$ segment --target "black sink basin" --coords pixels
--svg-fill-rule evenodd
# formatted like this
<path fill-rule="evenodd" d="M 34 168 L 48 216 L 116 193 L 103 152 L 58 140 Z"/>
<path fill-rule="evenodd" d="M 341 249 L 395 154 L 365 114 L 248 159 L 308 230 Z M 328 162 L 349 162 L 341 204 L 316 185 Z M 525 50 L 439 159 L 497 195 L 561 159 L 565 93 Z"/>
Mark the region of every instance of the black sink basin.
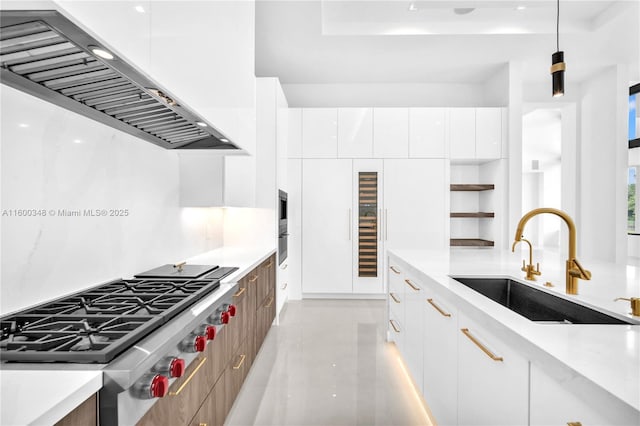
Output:
<path fill-rule="evenodd" d="M 495 301 L 532 321 L 579 324 L 634 324 L 633 322 L 622 320 L 533 288 L 508 278 L 475 278 L 451 277 L 455 280 Z"/>

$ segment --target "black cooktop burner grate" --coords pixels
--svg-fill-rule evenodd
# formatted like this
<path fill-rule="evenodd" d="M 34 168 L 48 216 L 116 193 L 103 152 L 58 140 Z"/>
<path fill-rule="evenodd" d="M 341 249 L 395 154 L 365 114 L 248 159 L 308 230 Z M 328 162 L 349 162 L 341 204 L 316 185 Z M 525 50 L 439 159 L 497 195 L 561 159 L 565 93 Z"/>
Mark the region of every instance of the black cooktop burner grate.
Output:
<path fill-rule="evenodd" d="M 184 310 L 198 301 L 203 296 L 218 289 L 220 282 L 205 279 L 172 281 L 160 279 L 134 279 L 130 280 L 115 280 L 73 295 L 46 303 L 0 319 L 2 334 L 0 342 L 0 357 L 2 361 L 44 362 L 106 363 Z"/>

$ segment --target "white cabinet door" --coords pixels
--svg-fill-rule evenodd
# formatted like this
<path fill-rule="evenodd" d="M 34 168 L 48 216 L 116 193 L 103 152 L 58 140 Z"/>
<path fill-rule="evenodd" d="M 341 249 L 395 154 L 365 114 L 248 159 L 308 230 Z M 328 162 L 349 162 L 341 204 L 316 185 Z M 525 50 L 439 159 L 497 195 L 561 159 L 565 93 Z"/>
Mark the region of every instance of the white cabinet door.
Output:
<path fill-rule="evenodd" d="M 532 362 L 530 374 L 530 426 L 566 425 L 570 422 L 579 422 L 584 426 L 605 426 L 640 425 L 640 413 L 602 389 L 577 374 L 564 371 L 550 375 L 539 366 Z"/>
<path fill-rule="evenodd" d="M 298 108 L 289 108 L 288 113 L 288 146 L 287 153 L 289 158 L 302 158 L 302 109 Z"/>
<path fill-rule="evenodd" d="M 371 158 L 373 155 L 373 110 L 370 108 L 340 108 L 338 111 L 338 158 Z"/>
<path fill-rule="evenodd" d="M 446 122 L 447 110 L 444 108 L 409 108 L 409 157 L 414 158 L 447 158 L 446 141 Z"/>
<path fill-rule="evenodd" d="M 292 300 L 300 300 L 302 297 L 302 159 L 289 159 L 287 176 L 288 182 L 288 201 L 287 205 L 288 211 L 288 245 L 287 249 L 288 255 L 286 261 L 288 265 L 288 284 L 289 298 Z"/>
<path fill-rule="evenodd" d="M 383 257 L 382 236 L 380 229 L 383 197 L 382 190 L 383 159 L 354 159 L 353 164 L 353 207 L 352 220 L 354 225 L 352 229 L 353 253 L 353 266 L 352 270 L 353 294 L 384 294 L 383 265 Z"/>
<path fill-rule="evenodd" d="M 286 99 L 278 80 L 276 80 L 276 145 L 277 151 L 276 176 L 277 188 L 286 191 L 288 190 L 287 167 L 288 152 L 289 120 L 288 107 Z M 274 198 L 277 194 L 273 194 Z"/>
<path fill-rule="evenodd" d="M 429 159 L 407 159 L 405 160 L 384 160 L 384 191 L 385 205 L 383 230 L 385 243 L 385 247 L 390 248 L 416 249 L 421 248 L 444 248 L 449 246 L 446 237 L 448 207 L 445 202 L 448 189 L 445 177 L 445 160 Z"/>
<path fill-rule="evenodd" d="M 337 158 L 337 108 L 304 108 L 302 111 L 302 152 L 303 158 Z"/>
<path fill-rule="evenodd" d="M 404 317 L 405 339 L 404 346 L 402 354 L 412 378 L 418 388 L 423 393 L 423 315 L 424 315 L 422 303 L 424 292 L 421 282 L 413 276 L 405 273 L 403 276 L 404 288 L 405 312 Z"/>
<path fill-rule="evenodd" d="M 439 294 L 432 291 L 427 282 L 422 303 L 422 307 L 424 311 L 424 323 L 423 334 L 424 338 L 423 375 L 423 392 L 424 398 L 437 424 L 444 426 L 457 424 L 457 331 L 457 311 L 453 305 L 445 301 Z"/>
<path fill-rule="evenodd" d="M 326 160 L 310 159 L 303 160 L 302 209 L 303 218 L 302 225 L 303 270 L 302 275 L 304 293 L 352 293 L 352 212 L 352 161 L 343 159 Z"/>
<path fill-rule="evenodd" d="M 459 312 L 458 330 L 458 425 L 526 425 L 528 421 L 528 392 L 529 388 L 528 375 L 529 368 L 527 359 L 512 349 L 486 328 Z"/>
<path fill-rule="evenodd" d="M 373 154 L 375 158 L 408 158 L 408 108 L 375 108 L 373 112 Z"/>
<path fill-rule="evenodd" d="M 476 159 L 476 154 L 475 148 L 476 144 L 475 140 L 476 126 L 476 108 L 453 108 L 449 110 L 450 157 L 452 160 L 457 159 Z"/>
<path fill-rule="evenodd" d="M 502 141 L 502 108 L 478 108 L 476 111 L 476 159 L 497 159 L 501 157 Z"/>

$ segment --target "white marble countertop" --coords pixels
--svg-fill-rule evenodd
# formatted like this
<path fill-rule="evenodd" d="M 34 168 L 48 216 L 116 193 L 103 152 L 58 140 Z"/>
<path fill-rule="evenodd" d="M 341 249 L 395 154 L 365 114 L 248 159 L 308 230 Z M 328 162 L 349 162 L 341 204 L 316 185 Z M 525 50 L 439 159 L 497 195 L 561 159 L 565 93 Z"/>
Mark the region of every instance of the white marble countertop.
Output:
<path fill-rule="evenodd" d="M 0 425 L 5 426 L 40 425 L 50 425 L 58 421 L 102 387 L 103 381 L 101 369 L 102 365 L 63 365 L 48 369 L 50 364 L 13 364 L 10 369 L 3 369 L 0 364 Z M 186 259 L 190 264 L 216 264 L 222 266 L 235 266 L 240 269 L 223 279 L 220 290 L 213 293 L 211 300 L 216 299 L 231 289 L 239 279 L 276 252 L 275 247 L 253 247 L 223 247 Z M 202 309 L 204 305 L 211 304 L 209 299 L 194 305 L 194 309 Z"/>
<path fill-rule="evenodd" d="M 452 249 L 445 251 L 407 250 L 389 250 L 389 254 L 397 256 L 447 289 L 453 297 L 475 307 L 527 341 L 529 346 L 544 354 L 545 359 L 553 359 L 588 379 L 640 412 L 640 325 L 586 325 L 542 324 L 531 321 L 450 278 L 450 276 L 510 276 L 523 281 L 524 274 L 520 269 L 523 258 L 528 260 L 528 252 L 518 250 L 514 253 L 497 250 Z M 615 297 L 640 297 L 640 267 L 611 264 L 580 259 L 584 268 L 592 271 L 592 279 L 588 281 L 579 280 L 579 295 L 565 295 L 565 258 L 555 253 L 546 253 L 534 251 L 534 263 L 539 261 L 542 274 L 535 282 L 527 282 L 534 287 L 640 324 L 640 317 L 632 317 L 628 301 L 613 302 Z M 541 286 L 548 280 L 556 286 L 551 288 Z"/>
<path fill-rule="evenodd" d="M 62 372 L 58 370 L 0 370 L 0 424 L 4 426 L 43 425 L 50 425 L 56 423 L 103 386 L 102 371 L 66 371 Z"/>

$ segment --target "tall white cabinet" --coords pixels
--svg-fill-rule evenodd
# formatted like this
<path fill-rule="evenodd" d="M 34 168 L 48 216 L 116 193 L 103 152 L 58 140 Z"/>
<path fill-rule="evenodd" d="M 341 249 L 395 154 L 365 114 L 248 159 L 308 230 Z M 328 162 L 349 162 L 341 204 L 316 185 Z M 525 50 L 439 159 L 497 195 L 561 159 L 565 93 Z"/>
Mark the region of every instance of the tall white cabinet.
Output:
<path fill-rule="evenodd" d="M 303 293 L 352 293 L 352 216 L 353 212 L 352 199 L 352 160 L 340 159 L 304 159 L 302 166 L 302 247 Z"/>

